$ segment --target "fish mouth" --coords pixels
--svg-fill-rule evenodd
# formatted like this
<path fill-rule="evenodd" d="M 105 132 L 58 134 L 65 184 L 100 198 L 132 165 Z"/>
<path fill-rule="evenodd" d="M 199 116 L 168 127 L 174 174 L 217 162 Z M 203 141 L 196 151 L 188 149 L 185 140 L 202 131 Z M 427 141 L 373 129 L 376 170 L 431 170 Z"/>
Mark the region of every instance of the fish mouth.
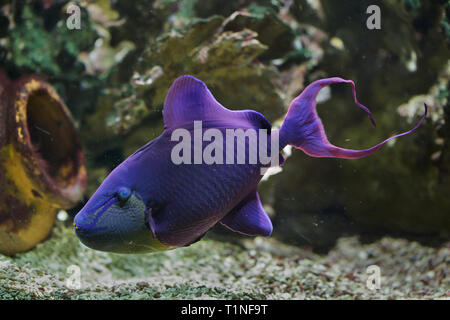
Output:
<path fill-rule="evenodd" d="M 77 235 L 80 234 L 85 234 L 87 230 L 84 228 L 76 224 L 74 220 L 73 225 L 73 227 L 75 232 Z"/>
<path fill-rule="evenodd" d="M 86 226 L 78 224 L 74 221 L 73 226 L 75 233 L 77 237 L 80 241 L 82 243 L 89 248 L 96 250 L 105 251 L 110 251 L 114 248 L 112 243 L 108 239 L 106 235 L 100 231 L 107 229 L 103 227 L 90 226 Z"/>
<path fill-rule="evenodd" d="M 73 224 L 74 230 L 77 235 L 84 235 L 91 234 L 97 231 L 105 230 L 107 228 L 95 227 L 86 227 L 79 225 L 76 224 L 74 220 Z"/>

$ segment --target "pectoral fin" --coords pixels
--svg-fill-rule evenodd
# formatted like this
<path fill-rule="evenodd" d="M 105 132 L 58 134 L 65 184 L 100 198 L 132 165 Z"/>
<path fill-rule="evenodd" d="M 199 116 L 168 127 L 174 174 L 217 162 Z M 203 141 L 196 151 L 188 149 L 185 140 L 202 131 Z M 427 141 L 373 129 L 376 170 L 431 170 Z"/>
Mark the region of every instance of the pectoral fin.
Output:
<path fill-rule="evenodd" d="M 259 235 L 262 236 L 270 236 L 273 228 L 270 219 L 264 210 L 261 203 L 258 193 L 255 191 L 250 194 L 220 221 L 224 225 L 233 231 L 253 236 Z"/>

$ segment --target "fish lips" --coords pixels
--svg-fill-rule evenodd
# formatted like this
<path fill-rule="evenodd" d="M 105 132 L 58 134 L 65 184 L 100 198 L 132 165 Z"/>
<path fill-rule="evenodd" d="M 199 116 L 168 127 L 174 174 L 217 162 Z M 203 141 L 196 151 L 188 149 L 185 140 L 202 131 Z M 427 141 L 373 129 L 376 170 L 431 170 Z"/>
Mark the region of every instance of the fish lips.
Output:
<path fill-rule="evenodd" d="M 88 247 L 96 250 L 114 252 L 126 252 L 136 251 L 136 247 L 147 237 L 152 237 L 152 233 L 146 224 L 146 219 L 147 208 L 141 197 L 137 196 L 133 194 L 126 203 L 121 203 L 117 200 L 106 201 L 105 204 L 93 212 L 89 212 L 84 208 L 77 214 L 74 220 L 74 225 L 75 233 L 82 243 Z"/>

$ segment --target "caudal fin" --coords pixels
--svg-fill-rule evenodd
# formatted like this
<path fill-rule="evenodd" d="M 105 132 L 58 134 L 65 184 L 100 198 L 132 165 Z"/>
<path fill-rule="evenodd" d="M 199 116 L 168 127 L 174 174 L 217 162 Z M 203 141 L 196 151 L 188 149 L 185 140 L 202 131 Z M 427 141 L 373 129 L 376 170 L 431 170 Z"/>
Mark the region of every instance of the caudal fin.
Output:
<path fill-rule="evenodd" d="M 340 148 L 333 145 L 327 139 L 323 125 L 316 111 L 316 96 L 321 89 L 326 86 L 335 83 L 351 83 L 353 94 L 355 104 L 367 112 L 372 123 L 375 127 L 375 122 L 369 109 L 359 103 L 356 97 L 355 85 L 353 81 L 335 77 L 315 81 L 306 87 L 301 94 L 292 101 L 280 130 L 280 145 L 284 146 L 288 144 L 300 149 L 310 156 L 317 157 L 331 157 L 352 159 L 364 157 L 373 153 L 383 146 L 387 142 L 392 139 L 409 134 L 416 130 L 423 122 L 427 114 L 427 106 L 425 103 L 425 111 L 423 116 L 417 125 L 413 129 L 391 137 L 371 148 L 362 150 L 357 150 Z"/>

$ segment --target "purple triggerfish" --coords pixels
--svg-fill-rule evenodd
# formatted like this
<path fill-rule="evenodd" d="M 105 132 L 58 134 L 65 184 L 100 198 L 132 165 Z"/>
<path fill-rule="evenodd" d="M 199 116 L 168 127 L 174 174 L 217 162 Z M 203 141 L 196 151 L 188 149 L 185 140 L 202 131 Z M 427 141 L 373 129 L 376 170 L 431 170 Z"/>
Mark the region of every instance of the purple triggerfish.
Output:
<path fill-rule="evenodd" d="M 136 151 L 110 173 L 74 219 L 74 229 L 82 243 L 93 249 L 121 253 L 145 253 L 187 246 L 201 239 L 207 231 L 219 222 L 233 231 L 252 236 L 270 236 L 273 228 L 271 221 L 264 210 L 256 188 L 265 173 L 263 169 L 283 164 L 282 148 L 290 145 L 313 157 L 328 157 L 352 159 L 364 157 L 380 149 L 388 140 L 414 132 L 426 118 L 427 108 L 419 123 L 411 130 L 391 137 L 369 149 L 359 150 L 339 148 L 328 141 L 321 121 L 316 111 L 316 96 L 323 87 L 336 83 L 347 83 L 352 85 L 354 102 L 369 115 L 370 120 L 375 124 L 370 111 L 357 101 L 354 82 L 336 77 L 318 80 L 310 84 L 291 103 L 280 129 L 272 129 L 270 122 L 260 113 L 252 110 L 232 111 L 221 105 L 202 81 L 192 76 L 185 75 L 176 79 L 168 91 L 163 108 L 164 129 L 161 135 Z M 267 161 L 267 157 L 255 157 L 263 148 L 267 151 L 266 156 L 280 161 Z"/>

